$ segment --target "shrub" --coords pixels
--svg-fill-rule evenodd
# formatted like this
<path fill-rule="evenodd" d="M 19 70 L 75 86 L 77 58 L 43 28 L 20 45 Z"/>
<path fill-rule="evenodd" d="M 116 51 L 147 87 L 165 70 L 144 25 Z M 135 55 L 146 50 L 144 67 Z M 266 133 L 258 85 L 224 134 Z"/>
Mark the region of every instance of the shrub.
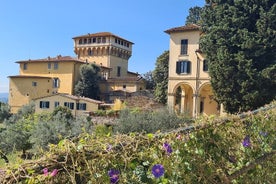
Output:
<path fill-rule="evenodd" d="M 118 125 L 114 125 L 114 131 L 116 132 L 123 133 L 138 132 L 153 133 L 160 130 L 161 131 L 168 131 L 166 130 L 177 128 L 184 125 L 186 123 L 190 122 L 190 119 L 183 117 L 178 116 L 174 113 L 170 113 L 167 109 L 163 109 L 156 111 L 132 111 L 128 109 L 125 109 L 120 112 L 119 120 Z"/>

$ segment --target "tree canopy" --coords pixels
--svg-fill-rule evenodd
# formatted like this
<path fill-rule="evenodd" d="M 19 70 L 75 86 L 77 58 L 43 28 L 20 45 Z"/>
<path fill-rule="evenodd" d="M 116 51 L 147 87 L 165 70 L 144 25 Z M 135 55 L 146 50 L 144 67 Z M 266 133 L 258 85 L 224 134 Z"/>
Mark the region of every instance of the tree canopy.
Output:
<path fill-rule="evenodd" d="M 161 103 L 166 104 L 167 100 L 167 96 L 168 80 L 168 74 L 169 56 L 169 51 L 164 51 L 157 59 L 155 64 L 155 68 L 153 72 L 153 78 L 155 82 L 155 86 L 154 95 L 156 100 Z"/>
<path fill-rule="evenodd" d="M 261 106 L 275 99 L 276 91 L 276 7 L 275 0 L 264 0 L 260 1 L 256 0 L 207 0 L 207 4 L 204 8 L 202 16 L 204 34 L 200 42 L 201 48 L 209 62 L 209 73 L 211 77 L 211 83 L 217 100 L 224 105 L 226 111 L 232 113 L 251 110 Z"/>
<path fill-rule="evenodd" d="M 203 10 L 201 7 L 196 6 L 189 9 L 189 14 L 186 18 L 186 22 L 185 23 L 186 25 L 191 24 L 196 24 L 201 25 L 201 14 Z"/>
<path fill-rule="evenodd" d="M 151 90 L 153 90 L 155 87 L 155 82 L 153 78 L 153 72 L 151 71 L 148 72 L 142 75 L 146 82 L 146 89 Z"/>
<path fill-rule="evenodd" d="M 97 66 L 93 64 L 83 64 L 80 68 L 80 79 L 76 85 L 75 88 L 75 94 L 81 96 L 83 96 L 94 99 L 98 99 L 99 97 L 100 88 L 99 87 L 99 82 L 100 78 L 98 74 L 100 70 L 101 69 Z"/>

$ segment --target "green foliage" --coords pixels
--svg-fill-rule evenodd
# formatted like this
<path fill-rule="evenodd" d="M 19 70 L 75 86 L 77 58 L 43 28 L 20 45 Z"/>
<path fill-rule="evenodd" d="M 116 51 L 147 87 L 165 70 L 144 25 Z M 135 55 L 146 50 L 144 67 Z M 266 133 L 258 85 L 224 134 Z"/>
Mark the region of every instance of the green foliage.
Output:
<path fill-rule="evenodd" d="M 0 123 L 1 123 L 5 120 L 9 118 L 11 116 L 10 111 L 10 109 L 8 105 L 1 102 L 0 103 Z"/>
<path fill-rule="evenodd" d="M 99 74 L 100 68 L 97 66 L 93 64 L 85 64 L 80 67 L 80 79 L 77 83 L 75 87 L 75 94 L 79 96 L 83 96 L 88 97 L 94 99 L 99 99 L 99 91 L 100 93 L 99 84 L 100 77 Z"/>
<path fill-rule="evenodd" d="M 61 106 L 57 106 L 59 107 L 56 107 L 52 113 L 53 118 L 54 117 L 58 115 L 58 113 L 61 117 L 62 116 L 66 119 L 71 120 L 69 119 L 73 119 L 73 116 L 71 110 L 67 107 Z"/>
<path fill-rule="evenodd" d="M 178 116 L 173 113 L 171 113 L 166 109 L 162 109 L 158 111 L 154 112 L 144 111 L 130 111 L 129 109 L 125 109 L 120 112 L 120 116 L 119 119 L 118 124 L 114 126 L 114 131 L 117 132 L 122 133 L 141 132 L 150 133 L 154 133 L 158 131 L 168 131 L 166 130 L 177 128 L 181 126 L 187 125 L 187 123 L 191 121 L 190 120 Z"/>
<path fill-rule="evenodd" d="M 276 157 L 276 142 L 275 138 L 276 134 L 275 130 L 276 126 L 276 113 L 275 108 L 266 112 L 255 115 L 249 114 L 242 120 L 237 117 L 226 119 L 205 118 L 200 120 L 205 123 L 193 131 L 186 131 L 183 129 L 162 134 L 139 134 L 132 133 L 128 135 L 120 134 L 109 136 L 96 136 L 93 134 L 83 134 L 75 140 L 70 140 L 66 139 L 61 141 L 56 145 L 51 146 L 50 152 L 45 152 L 44 157 L 38 160 L 24 164 L 11 166 L 3 172 L 6 172 L 5 179 L 2 183 L 8 182 L 9 183 L 34 181 L 42 183 L 110 183 L 110 178 L 107 171 L 114 170 L 119 171 L 118 177 L 120 183 L 209 183 L 274 183 L 276 179 L 276 171 L 275 167 Z M 159 178 L 155 178 L 152 172 L 152 167 L 157 164 L 163 165 L 164 173 Z M 56 169 L 60 172 L 55 176 L 44 176 L 42 170 L 44 167 L 51 171 Z M 250 145 L 243 146 L 244 139 L 247 135 L 250 139 Z"/>
<path fill-rule="evenodd" d="M 143 75 L 144 80 L 145 78 L 146 84 L 146 89 L 151 90 L 153 90 L 154 89 L 156 84 L 155 83 L 154 79 L 153 78 L 153 73 L 154 72 L 150 71 L 144 74 Z"/>
<path fill-rule="evenodd" d="M 1 142 L 0 149 L 4 150 L 6 152 L 10 152 L 14 150 L 21 151 L 23 151 L 24 152 L 32 147 L 32 144 L 31 144 L 29 139 L 31 135 L 31 134 L 34 124 L 32 120 L 32 118 L 25 118 L 17 121 L 16 123 L 6 124 L 6 128 L 5 131 L 1 132 L 0 136 L 1 138 Z"/>
<path fill-rule="evenodd" d="M 211 83 L 217 100 L 224 105 L 226 111 L 232 113 L 242 112 L 255 109 L 268 103 L 275 99 L 276 91 L 276 56 L 275 52 L 276 48 L 276 5 L 275 0 L 265 0 L 261 1 L 251 0 L 238 1 L 230 0 L 220 1 L 208 1 L 208 4 L 204 7 L 204 11 L 202 15 L 203 23 L 203 28 L 204 34 L 201 39 L 201 50 L 205 53 L 209 63 L 209 71 L 211 78 Z"/>
<path fill-rule="evenodd" d="M 201 14 L 203 10 L 203 8 L 196 6 L 189 9 L 189 14 L 186 18 L 186 23 L 185 23 L 186 25 L 190 24 L 194 24 L 201 25 Z"/>
<path fill-rule="evenodd" d="M 153 79 L 155 83 L 154 96 L 156 100 L 156 101 L 161 103 L 166 104 L 167 100 L 167 95 L 168 79 L 168 75 L 169 57 L 169 51 L 164 51 L 164 53 L 158 57 L 156 62 L 155 64 L 155 68 L 153 72 Z"/>
<path fill-rule="evenodd" d="M 32 134 L 30 138 L 30 142 L 33 144 L 33 148 L 37 150 L 41 149 L 45 150 L 49 149 L 49 145 L 54 144 L 56 144 L 63 139 L 68 138 L 70 138 L 78 136 L 82 133 L 85 132 L 92 132 L 93 126 L 91 121 L 88 121 L 88 119 L 84 117 L 78 117 L 75 119 L 68 118 L 67 114 L 68 116 L 67 110 L 64 114 L 63 111 L 59 111 L 56 115 L 51 117 L 50 119 L 46 118 L 39 119 L 32 132 Z"/>

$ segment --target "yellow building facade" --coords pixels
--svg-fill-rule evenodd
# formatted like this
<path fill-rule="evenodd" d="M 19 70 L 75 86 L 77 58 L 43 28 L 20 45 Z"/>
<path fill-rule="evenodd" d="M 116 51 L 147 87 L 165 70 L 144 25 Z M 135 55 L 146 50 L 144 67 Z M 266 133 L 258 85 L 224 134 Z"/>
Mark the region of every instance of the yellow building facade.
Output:
<path fill-rule="evenodd" d="M 103 102 L 97 100 L 89 99 L 91 98 L 80 97 L 72 95 L 66 94 L 55 94 L 43 97 L 34 99 L 35 105 L 35 111 L 36 113 L 49 112 L 53 112 L 54 109 L 59 106 L 64 106 L 69 108 L 74 116 L 84 115 L 88 115 L 90 111 L 91 112 L 97 111 L 99 108 L 100 104 L 103 104 Z"/>
<path fill-rule="evenodd" d="M 19 67 L 19 75 L 15 76 L 10 76 L 9 95 L 9 104 L 11 108 L 11 113 L 16 113 L 20 107 L 27 104 L 31 101 L 36 98 L 38 98 L 52 94 L 59 93 L 65 93 L 72 94 L 74 89 L 74 85 L 79 78 L 79 68 L 84 62 L 69 56 L 59 56 L 55 57 L 48 57 L 44 59 L 30 60 L 26 60 L 18 61 Z"/>
<path fill-rule="evenodd" d="M 213 115 L 211 114 L 220 115 L 220 105 L 215 101 L 210 82 L 210 77 L 208 73 L 208 61 L 204 58 L 204 54 L 200 51 L 199 44 L 200 35 L 202 34 L 200 27 L 194 24 L 190 24 L 185 26 L 177 27 L 164 31 L 170 35 L 170 45 L 169 66 L 168 89 L 168 99 L 167 103 L 169 108 L 179 113 L 185 113 L 191 116 L 195 117 L 201 114 L 208 115 Z"/>
<path fill-rule="evenodd" d="M 59 55 L 56 57 L 49 57 L 42 59 L 16 61 L 19 65 L 19 75 L 15 76 L 9 76 L 10 80 L 9 93 L 9 104 L 11 108 L 11 112 L 15 113 L 24 105 L 35 99 L 58 93 L 65 93 L 70 95 L 74 95 L 74 88 L 80 78 L 80 66 L 89 63 L 93 63 L 99 66 L 100 68 L 101 81 L 100 82 L 101 100 L 108 102 L 110 102 L 119 97 L 124 95 L 126 92 L 130 93 L 145 89 L 145 82 L 139 74 L 128 71 L 128 60 L 132 53 L 132 47 L 133 43 L 106 31 L 101 33 L 89 34 L 73 38 L 74 40 L 74 51 L 77 55 L 77 57 L 64 56 Z M 117 90 L 122 91 L 122 93 L 112 93 Z"/>

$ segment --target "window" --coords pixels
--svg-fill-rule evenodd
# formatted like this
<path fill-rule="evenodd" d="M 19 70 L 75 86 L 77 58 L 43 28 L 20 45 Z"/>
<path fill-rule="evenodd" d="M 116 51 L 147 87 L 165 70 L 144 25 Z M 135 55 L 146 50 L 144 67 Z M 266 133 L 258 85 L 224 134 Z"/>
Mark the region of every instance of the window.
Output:
<path fill-rule="evenodd" d="M 43 109 L 48 109 L 50 105 L 50 102 L 48 101 L 40 101 L 40 108 Z"/>
<path fill-rule="evenodd" d="M 97 39 L 97 43 L 101 43 L 101 37 L 98 37 Z"/>
<path fill-rule="evenodd" d="M 91 38 L 88 39 L 88 44 L 92 43 L 91 42 Z"/>
<path fill-rule="evenodd" d="M 203 62 L 203 71 L 208 71 L 208 60 L 204 59 Z"/>
<path fill-rule="evenodd" d="M 123 89 L 126 89 L 126 85 L 123 85 Z"/>
<path fill-rule="evenodd" d="M 59 88 L 59 78 L 54 78 L 53 81 L 53 87 L 55 88 Z"/>
<path fill-rule="evenodd" d="M 181 53 L 179 54 L 183 55 L 187 55 L 188 45 L 188 40 L 187 39 L 183 39 L 182 41 L 181 39 Z"/>
<path fill-rule="evenodd" d="M 102 43 L 106 43 L 106 37 L 103 37 L 102 39 Z"/>
<path fill-rule="evenodd" d="M 89 48 L 88 51 L 88 55 L 91 56 L 93 55 L 93 53 L 92 49 Z"/>
<path fill-rule="evenodd" d="M 179 74 L 186 74 L 190 73 L 191 66 L 191 62 L 189 61 L 179 61 L 177 62 L 176 63 L 176 73 Z"/>
<path fill-rule="evenodd" d="M 54 107 L 58 107 L 60 103 L 57 101 L 54 102 Z"/>
<path fill-rule="evenodd" d="M 79 42 L 79 44 L 82 44 L 82 39 L 80 39 Z"/>
<path fill-rule="evenodd" d="M 72 110 L 74 109 L 74 103 L 72 102 L 64 102 L 64 106 L 67 107 Z"/>
<path fill-rule="evenodd" d="M 49 61 L 48 65 L 48 69 L 51 69 L 51 63 Z"/>
<path fill-rule="evenodd" d="M 57 70 L 58 68 L 58 63 L 56 61 L 54 64 L 54 70 Z"/>
<path fill-rule="evenodd" d="M 94 38 L 96 37 L 92 38 L 92 42 L 95 43 L 96 43 L 96 38 Z"/>
<path fill-rule="evenodd" d="M 23 70 L 27 70 L 27 63 L 24 63 L 23 66 Z"/>
<path fill-rule="evenodd" d="M 121 67 L 119 65 L 117 68 L 117 77 L 120 77 L 121 75 Z"/>
<path fill-rule="evenodd" d="M 87 39 L 85 37 L 84 42 L 85 45 L 87 43 Z"/>
<path fill-rule="evenodd" d="M 77 106 L 77 110 L 86 110 L 86 103 L 77 103 L 76 106 Z"/>
<path fill-rule="evenodd" d="M 32 82 L 32 86 L 35 86 L 33 87 L 37 86 L 37 82 Z"/>

